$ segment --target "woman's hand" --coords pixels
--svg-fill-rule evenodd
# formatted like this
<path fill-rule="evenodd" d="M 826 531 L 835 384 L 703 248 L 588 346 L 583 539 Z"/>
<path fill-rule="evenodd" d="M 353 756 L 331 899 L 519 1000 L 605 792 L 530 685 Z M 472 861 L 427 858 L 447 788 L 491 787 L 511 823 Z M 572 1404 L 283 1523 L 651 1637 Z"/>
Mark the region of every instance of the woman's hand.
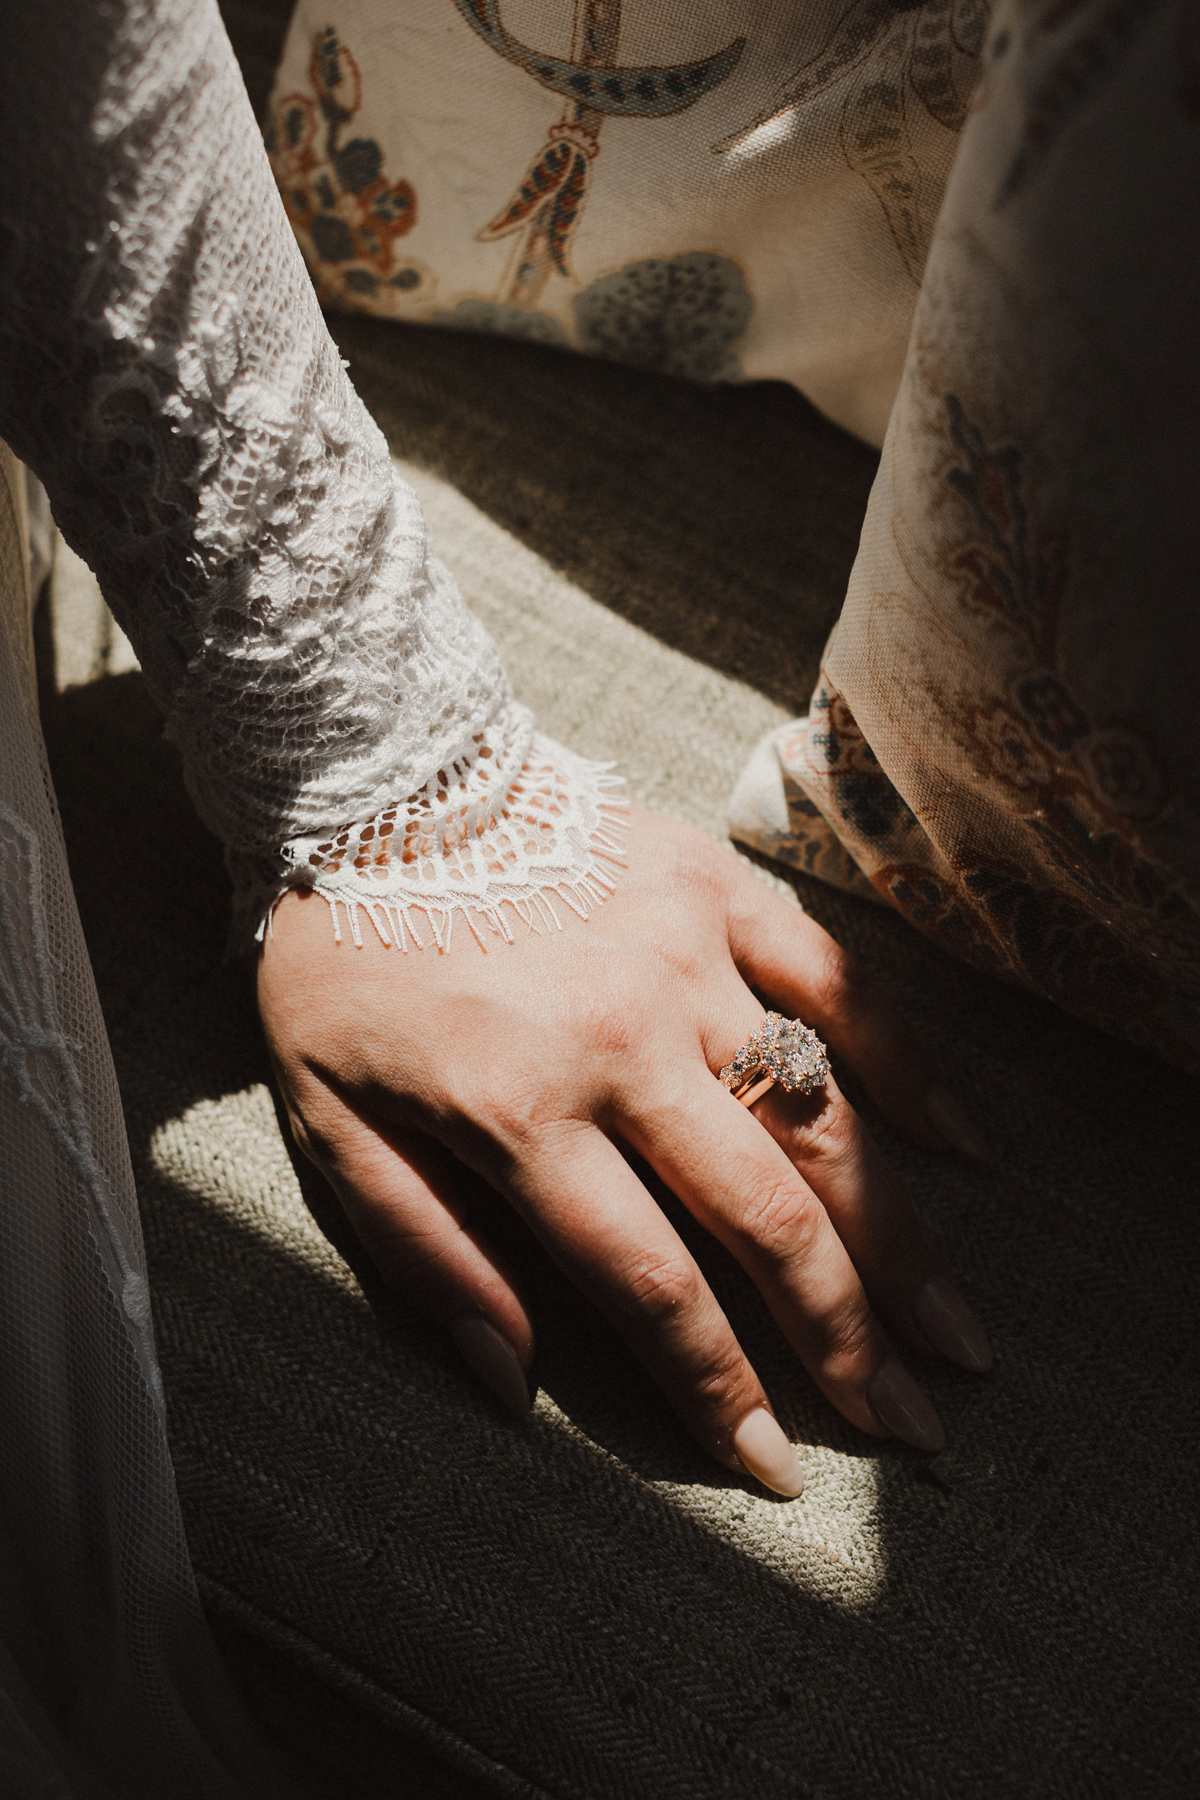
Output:
<path fill-rule="evenodd" d="M 512 1203 L 570 1278 L 595 1300 L 640 1355 L 696 1438 L 726 1467 L 744 1466 L 777 1492 L 799 1493 L 804 1479 L 760 1383 L 689 1252 L 620 1151 L 636 1150 L 755 1280 L 782 1331 L 824 1393 L 860 1428 L 934 1451 L 945 1439 L 933 1407 L 899 1360 L 892 1338 L 978 1371 L 991 1365 L 986 1339 L 881 1153 L 832 1079 L 809 1098 L 773 1089 L 749 1111 L 718 1083 L 717 1073 L 762 1022 L 765 1002 L 810 1024 L 858 1073 L 887 1119 L 924 1146 L 979 1152 L 971 1131 L 894 1009 L 823 929 L 761 885 L 732 854 L 700 835 L 635 809 L 626 870 L 613 896 L 586 923 L 569 914 L 558 931 L 482 952 L 460 926 L 451 955 L 335 943 L 324 901 L 290 894 L 278 906 L 258 971 L 263 1024 L 298 1144 L 328 1177 L 383 1278 L 451 1332 L 474 1371 L 517 1411 L 525 1410 L 535 1328 L 505 1268 L 465 1216 L 456 1190 L 455 1159 L 475 1170 Z"/>

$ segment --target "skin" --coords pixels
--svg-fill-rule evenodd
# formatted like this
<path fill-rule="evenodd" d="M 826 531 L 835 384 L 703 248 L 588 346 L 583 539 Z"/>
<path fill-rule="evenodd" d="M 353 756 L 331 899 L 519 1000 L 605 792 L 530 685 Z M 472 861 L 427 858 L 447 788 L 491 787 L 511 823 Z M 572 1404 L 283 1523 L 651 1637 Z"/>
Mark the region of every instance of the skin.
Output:
<path fill-rule="evenodd" d="M 515 1206 L 565 1272 L 604 1310 L 648 1366 L 691 1433 L 726 1467 L 740 1466 L 731 1440 L 740 1420 L 770 1402 L 689 1252 L 620 1152 L 635 1149 L 745 1268 L 814 1381 L 847 1418 L 875 1437 L 892 1435 L 867 1395 L 874 1375 L 904 1347 L 932 1349 L 913 1312 L 923 1285 L 950 1273 L 883 1155 L 832 1079 L 812 1097 L 770 1092 L 748 1112 L 715 1077 L 762 1020 L 765 1004 L 805 1020 L 859 1076 L 888 1120 L 924 1147 L 946 1151 L 947 1139 L 928 1106 L 939 1079 L 901 1018 L 857 964 L 812 920 L 770 892 L 730 852 L 693 832 L 634 808 L 627 867 L 614 894 L 586 923 L 567 912 L 562 930 L 482 951 L 460 927 L 450 956 L 387 948 L 366 931 L 363 949 L 335 942 L 322 898 L 291 893 L 279 904 L 257 971 L 262 1021 L 298 1145 L 328 1177 L 384 1278 L 437 1322 L 482 1317 L 512 1345 L 523 1370 L 533 1361 L 534 1325 L 512 1279 L 465 1211 L 455 1170 L 465 1163 Z"/>

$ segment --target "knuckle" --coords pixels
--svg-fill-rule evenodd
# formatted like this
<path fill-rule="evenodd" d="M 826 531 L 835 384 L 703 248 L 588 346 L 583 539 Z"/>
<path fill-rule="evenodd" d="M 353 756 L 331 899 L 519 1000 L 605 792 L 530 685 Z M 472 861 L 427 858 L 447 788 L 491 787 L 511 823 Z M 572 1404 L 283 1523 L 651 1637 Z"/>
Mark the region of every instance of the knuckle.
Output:
<path fill-rule="evenodd" d="M 826 1170 L 835 1170 L 856 1159 L 859 1153 L 861 1128 L 857 1116 L 849 1104 L 839 1095 L 826 1095 L 819 1106 L 806 1117 L 791 1123 L 789 1149 L 810 1164 L 818 1161 Z"/>
<path fill-rule="evenodd" d="M 764 1184 L 744 1208 L 740 1227 L 741 1235 L 757 1252 L 766 1254 L 772 1261 L 781 1262 L 805 1254 L 820 1227 L 822 1214 L 819 1202 L 799 1181 L 782 1176 Z"/>
<path fill-rule="evenodd" d="M 877 1338 L 876 1321 L 863 1294 L 850 1297 L 841 1305 L 831 1310 L 819 1321 L 822 1341 L 821 1360 L 826 1371 L 833 1379 L 842 1380 L 849 1378 L 865 1357 L 873 1353 Z"/>
<path fill-rule="evenodd" d="M 549 1168 L 571 1154 L 571 1139 L 587 1126 L 585 1120 L 564 1114 L 566 1104 L 561 1096 L 519 1070 L 511 1070 L 498 1078 L 493 1074 L 467 1088 L 440 1110 L 441 1131 L 469 1161 L 477 1157 L 479 1170 L 500 1187 L 511 1181 L 521 1185 L 538 1170 Z"/>
<path fill-rule="evenodd" d="M 680 1260 L 660 1255 L 643 1255 L 624 1271 L 622 1286 L 625 1306 L 643 1323 L 656 1326 L 668 1323 L 691 1308 L 698 1298 L 699 1284 L 697 1272 Z"/>
<path fill-rule="evenodd" d="M 701 1413 L 723 1414 L 744 1385 L 748 1371 L 744 1356 L 735 1342 L 717 1343 L 694 1358 L 688 1373 L 688 1387 L 693 1403 Z"/>
<path fill-rule="evenodd" d="M 674 990 L 697 988 L 711 971 L 711 960 L 694 940 L 680 938 L 661 941 L 656 948 L 657 960 L 661 971 Z"/>
<path fill-rule="evenodd" d="M 582 1018 L 591 1047 L 605 1057 L 626 1058 L 638 1049 L 645 1030 L 641 1017 L 645 998 L 644 993 L 621 985 L 609 986 L 606 994 L 586 1008 Z"/>
<path fill-rule="evenodd" d="M 554 1126 L 555 1096 L 531 1074 L 527 1078 L 519 1069 L 510 1069 L 501 1078 L 494 1074 L 463 1096 L 460 1107 L 464 1116 L 474 1119 L 511 1152 L 527 1154 L 539 1150 Z"/>
<path fill-rule="evenodd" d="M 291 1134 L 297 1147 L 307 1160 L 323 1171 L 337 1163 L 341 1146 L 336 1128 L 328 1121 L 323 1123 L 307 1112 L 302 1112 L 288 1104 L 287 1115 Z"/>
<path fill-rule="evenodd" d="M 631 1013 L 622 1014 L 606 1010 L 595 1022 L 593 1038 L 594 1048 L 607 1058 L 627 1059 L 638 1045 L 638 1036 Z"/>
<path fill-rule="evenodd" d="M 659 849 L 661 873 L 660 891 L 686 896 L 691 905 L 706 911 L 715 904 L 724 918 L 728 906 L 731 881 L 737 871 L 737 861 L 710 841 L 690 832 L 685 837 L 663 841 Z"/>

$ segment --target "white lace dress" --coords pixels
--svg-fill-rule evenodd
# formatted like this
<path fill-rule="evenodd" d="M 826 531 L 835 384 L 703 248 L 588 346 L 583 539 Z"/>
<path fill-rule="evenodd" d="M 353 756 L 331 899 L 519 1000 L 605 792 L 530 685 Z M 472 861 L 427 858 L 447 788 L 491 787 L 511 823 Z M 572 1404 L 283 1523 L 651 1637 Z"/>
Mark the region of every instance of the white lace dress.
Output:
<path fill-rule="evenodd" d="M 133 0 L 101 10 L 60 2 L 20 26 L 28 42 L 20 107 L 27 148 L 15 225 L 20 252 L 0 279 L 0 431 L 46 486 L 62 534 L 96 571 L 106 598 L 134 645 L 184 764 L 198 812 L 227 847 L 236 890 L 236 930 L 252 933 L 285 886 L 316 887 L 358 936 L 363 908 L 387 942 L 444 944 L 460 915 L 478 934 L 510 933 L 514 919 L 552 927 L 563 904 L 585 914 L 610 891 L 619 857 L 619 805 L 611 776 L 536 733 L 530 712 L 515 702 L 493 644 L 429 549 L 418 500 L 394 473 L 385 441 L 347 380 L 281 205 L 238 70 L 213 0 Z M 68 96 L 60 46 L 77 45 Z"/>
<path fill-rule="evenodd" d="M 7 17 L 9 182 L 0 228 L 0 483 L 0 1311 L 0 1791 L 14 1799 L 63 1793 L 180 1800 L 302 1792 L 246 1722 L 217 1664 L 196 1599 L 167 1447 L 134 1190 L 111 1059 L 76 911 L 35 713 L 20 458 L 43 482 L 64 537 L 91 565 L 139 656 L 203 818 L 225 842 L 235 882 L 235 931 L 250 938 L 287 886 L 315 888 L 358 938 L 364 912 L 386 942 L 446 947 L 460 918 L 485 942 L 519 928 L 552 929 L 563 905 L 585 914 L 610 892 L 620 861 L 620 806 L 611 776 L 541 736 L 511 693 L 493 645 L 429 550 L 417 498 L 394 476 L 385 443 L 346 379 L 288 225 L 214 0 L 42 0 Z"/>

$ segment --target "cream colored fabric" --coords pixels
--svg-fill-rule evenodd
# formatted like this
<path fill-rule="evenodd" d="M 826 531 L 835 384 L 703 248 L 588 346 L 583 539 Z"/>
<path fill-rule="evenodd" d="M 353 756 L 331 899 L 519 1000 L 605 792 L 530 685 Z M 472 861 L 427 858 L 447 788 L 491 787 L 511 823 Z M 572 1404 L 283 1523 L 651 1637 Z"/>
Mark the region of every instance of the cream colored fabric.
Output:
<path fill-rule="evenodd" d="M 323 301 L 396 318 L 520 335 L 699 379 L 779 378 L 793 382 L 839 424 L 880 444 L 899 380 L 926 251 L 977 70 L 987 0 L 941 0 L 915 9 L 880 0 L 412 0 L 299 0 L 276 82 L 267 138 L 282 193 Z"/>
<path fill-rule="evenodd" d="M 930 253 L 909 356 L 849 591 L 808 717 L 781 730 L 736 799 L 734 830 L 742 839 L 824 877 L 862 885 L 850 862 L 912 921 L 949 948 L 1184 1066 L 1200 1069 L 1200 771 L 1197 488 L 1200 373 L 1193 334 L 1200 298 L 1200 257 L 1189 221 L 1200 206 L 1200 55 L 1195 6 L 1174 0 L 1085 0 L 1074 6 L 1005 2 L 994 18 L 987 67 Z"/>
<path fill-rule="evenodd" d="M 49 592 L 56 674 L 59 687 L 63 689 L 136 670 L 140 666 L 133 648 L 103 600 L 96 578 L 85 562 L 59 537 L 55 545 Z"/>

